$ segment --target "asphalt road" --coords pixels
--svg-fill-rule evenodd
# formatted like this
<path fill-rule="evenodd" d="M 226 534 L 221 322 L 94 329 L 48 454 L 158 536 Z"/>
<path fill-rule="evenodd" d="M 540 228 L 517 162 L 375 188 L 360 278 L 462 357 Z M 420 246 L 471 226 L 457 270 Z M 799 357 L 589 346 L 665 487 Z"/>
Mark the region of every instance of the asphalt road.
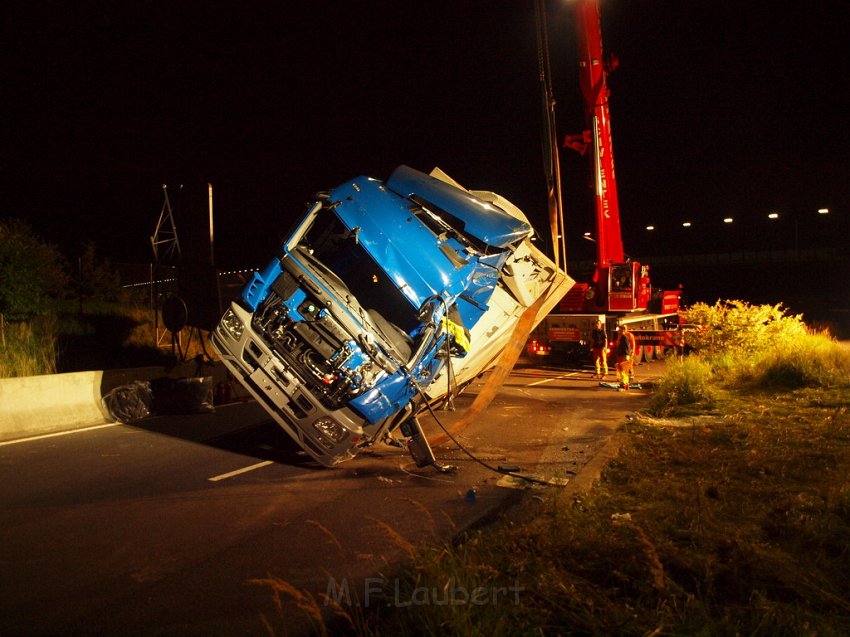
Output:
<path fill-rule="evenodd" d="M 268 624 L 276 634 L 303 635 L 311 630 L 310 613 L 298 609 L 288 586 L 312 596 L 325 614 L 323 594 L 330 593 L 343 605 L 391 603 L 377 592 L 416 543 L 447 538 L 506 509 L 526 492 L 530 486 L 495 473 L 450 442 L 434 447 L 438 459 L 458 468 L 448 475 L 416 467 L 405 451 L 382 445 L 335 469 L 322 469 L 305 456 L 254 403 L 220 406 L 214 414 L 148 419 L 134 426 L 119 424 L 65 435 L 0 444 L 0 631 L 4 635 L 268 635 Z M 560 481 L 572 479 L 606 441 L 627 414 L 645 404 L 647 391 L 619 392 L 599 387 L 587 371 L 522 366 L 518 366 L 491 406 L 457 437 L 471 455 L 491 466 L 518 466 L 523 474 Z M 446 428 L 464 412 L 482 381 L 478 381 L 456 400 L 455 410 L 436 413 Z M 638 366 L 638 382 L 657 376 L 663 363 Z M 423 424 L 430 437 L 440 433 L 440 427 L 430 417 Z"/>

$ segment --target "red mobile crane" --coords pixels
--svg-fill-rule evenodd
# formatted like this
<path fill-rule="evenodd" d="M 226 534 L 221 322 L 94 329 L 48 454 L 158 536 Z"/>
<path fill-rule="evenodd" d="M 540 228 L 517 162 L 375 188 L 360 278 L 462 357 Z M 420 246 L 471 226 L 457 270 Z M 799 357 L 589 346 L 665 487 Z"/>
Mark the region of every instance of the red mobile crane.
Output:
<path fill-rule="evenodd" d="M 603 57 L 599 0 L 577 0 L 574 4 L 575 26 L 577 33 L 580 85 L 584 103 L 587 129 L 580 134 L 567 136 L 563 145 L 584 153 L 589 149 L 595 190 L 596 261 L 591 282 L 576 283 L 560 302 L 556 313 L 549 315 L 533 333 L 529 345 L 529 352 L 543 355 L 561 351 L 567 353 L 577 349 L 585 349 L 590 331 L 600 318 L 611 332 L 619 323 L 628 323 L 635 334 L 638 344 L 643 346 L 643 357 L 652 357 L 658 353 L 657 348 L 672 345 L 673 333 L 663 328 L 678 318 L 681 290 L 665 291 L 651 289 L 649 267 L 626 257 L 621 236 L 620 216 L 613 151 L 607 77 L 616 65 Z M 544 76 L 546 69 L 541 64 L 548 118 L 548 134 L 554 136 L 553 101 L 549 84 Z M 556 229 L 563 237 L 563 220 L 555 220 L 552 224 L 556 258 L 559 244 Z M 541 25 L 542 0 L 538 6 L 538 28 L 545 31 L 545 21 Z M 558 205 L 550 208 L 550 214 L 562 214 Z M 558 162 L 555 155 L 551 171 L 558 171 Z M 550 141 L 552 154 L 557 153 L 556 145 Z"/>

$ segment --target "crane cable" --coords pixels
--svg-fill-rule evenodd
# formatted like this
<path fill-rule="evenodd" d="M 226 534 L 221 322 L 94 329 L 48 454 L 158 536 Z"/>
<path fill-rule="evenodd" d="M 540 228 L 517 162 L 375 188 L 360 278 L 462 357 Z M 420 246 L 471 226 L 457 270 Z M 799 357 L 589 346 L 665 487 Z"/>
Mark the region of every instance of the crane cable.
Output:
<path fill-rule="evenodd" d="M 564 479 L 558 480 L 554 478 L 544 479 L 518 473 L 516 470 L 502 467 L 495 467 L 487 462 L 476 456 L 465 447 L 445 426 L 438 417 L 430 403 L 426 400 L 426 405 L 429 412 L 437 424 L 444 431 L 444 436 L 450 440 L 466 455 L 472 460 L 490 471 L 503 475 L 514 477 L 533 484 L 537 484 L 547 486 L 566 486 Z M 422 391 L 414 379 L 417 388 L 420 392 Z M 568 474 L 574 472 L 567 470 Z"/>
<path fill-rule="evenodd" d="M 549 51 L 548 26 L 545 7 L 545 0 L 536 0 L 535 7 L 537 58 L 542 101 L 543 117 L 542 145 L 544 170 L 546 174 L 550 231 L 552 239 L 554 263 L 566 272 L 566 237 L 564 223 L 561 176 L 555 116 L 555 102 L 551 78 L 551 67 Z"/>

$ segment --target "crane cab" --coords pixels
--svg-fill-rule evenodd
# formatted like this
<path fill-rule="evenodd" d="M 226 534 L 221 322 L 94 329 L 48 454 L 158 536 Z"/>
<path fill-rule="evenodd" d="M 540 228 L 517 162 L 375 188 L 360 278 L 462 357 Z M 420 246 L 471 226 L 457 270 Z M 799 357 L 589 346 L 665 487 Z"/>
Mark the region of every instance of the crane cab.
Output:
<path fill-rule="evenodd" d="M 651 288 L 649 276 L 649 266 L 631 261 L 620 263 L 611 263 L 607 269 L 607 282 L 608 310 L 620 312 L 646 311 L 651 294 Z"/>

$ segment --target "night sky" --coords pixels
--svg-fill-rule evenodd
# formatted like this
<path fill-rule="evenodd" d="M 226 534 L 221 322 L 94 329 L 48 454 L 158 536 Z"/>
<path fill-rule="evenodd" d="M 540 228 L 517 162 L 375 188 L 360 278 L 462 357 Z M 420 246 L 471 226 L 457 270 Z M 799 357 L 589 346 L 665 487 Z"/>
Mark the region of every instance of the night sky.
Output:
<path fill-rule="evenodd" d="M 172 194 L 179 234 L 206 231 L 206 182 L 214 188 L 217 264 L 221 269 L 264 265 L 311 194 L 362 174 L 384 179 L 400 163 L 428 172 L 437 165 L 467 187 L 496 190 L 522 208 L 540 231 L 545 231 L 545 183 L 541 145 L 542 120 L 532 0 L 221 3 L 167 2 L 36 2 L 13 0 L 2 8 L 3 103 L 2 217 L 21 217 L 73 259 L 90 239 L 101 255 L 117 262 L 149 262 L 152 256 L 149 240 L 162 207 L 164 182 Z M 610 80 L 615 155 L 627 253 L 675 251 L 682 219 L 693 221 L 689 250 L 728 248 L 721 218 L 736 217 L 736 247 L 766 249 L 758 226 L 771 209 L 795 215 L 801 225 L 821 207 L 829 207 L 832 224 L 850 214 L 850 49 L 844 4 L 836 1 L 751 3 L 725 0 L 602 0 L 604 48 L 619 58 L 619 67 Z M 584 128 L 569 2 L 548 0 L 550 51 L 561 136 Z M 579 234 L 592 229 L 585 159 L 565 150 L 562 162 L 571 255 L 591 256 Z M 651 243 L 643 227 L 650 223 L 659 228 Z"/>

